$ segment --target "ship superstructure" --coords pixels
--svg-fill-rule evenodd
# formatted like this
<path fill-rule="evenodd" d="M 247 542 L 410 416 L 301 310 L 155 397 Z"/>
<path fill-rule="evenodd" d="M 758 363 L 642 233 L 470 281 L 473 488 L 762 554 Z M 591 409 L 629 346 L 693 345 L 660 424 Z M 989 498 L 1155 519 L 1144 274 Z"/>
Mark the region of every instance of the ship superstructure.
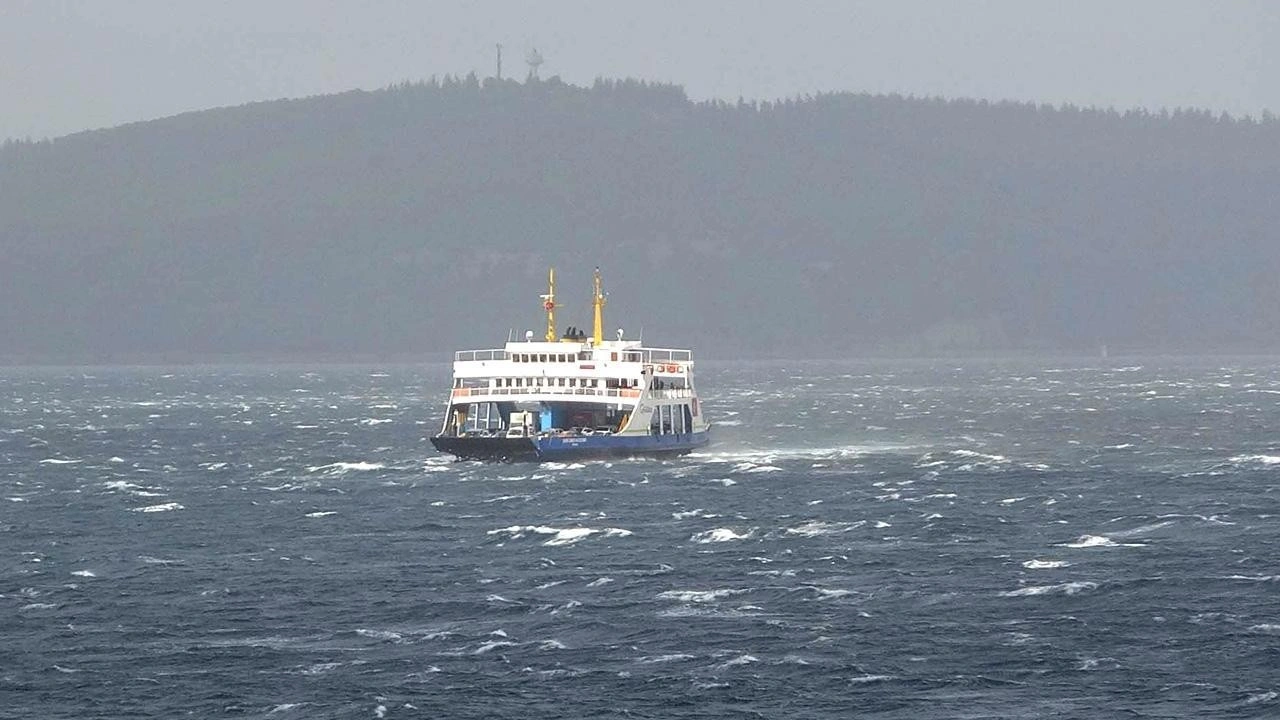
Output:
<path fill-rule="evenodd" d="M 683 453 L 708 444 L 710 427 L 700 406 L 694 382 L 694 363 L 691 350 L 650 347 L 626 338 L 620 329 L 612 340 L 603 339 L 603 309 L 605 302 L 600 272 L 596 270 L 593 289 L 593 327 L 590 335 L 572 326 L 557 338 L 554 270 L 549 273 L 547 294 L 541 296 L 547 317 L 547 335 L 535 341 L 530 330 L 523 341 L 510 341 L 501 349 L 460 351 L 455 354 L 452 386 L 442 429 L 431 441 L 437 449 L 464 459 L 518 461 Z"/>

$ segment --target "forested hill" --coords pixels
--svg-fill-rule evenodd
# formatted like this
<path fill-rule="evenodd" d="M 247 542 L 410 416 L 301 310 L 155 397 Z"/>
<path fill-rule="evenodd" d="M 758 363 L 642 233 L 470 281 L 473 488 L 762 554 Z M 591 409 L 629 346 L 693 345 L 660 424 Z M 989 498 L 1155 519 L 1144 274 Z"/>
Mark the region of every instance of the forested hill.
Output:
<path fill-rule="evenodd" d="M 544 323 L 538 308 L 548 265 L 557 269 L 561 325 L 589 326 L 590 269 L 601 265 L 609 294 L 606 322 L 657 345 L 693 346 L 704 355 L 786 356 L 892 352 L 920 354 L 1042 352 L 1261 350 L 1280 349 L 1280 122 L 1230 119 L 1199 112 L 1126 113 L 1017 104 L 837 94 L 773 103 L 694 103 L 676 86 L 606 80 L 586 89 L 552 80 L 525 84 L 467 79 L 211 110 L 35 143 L 6 143 L 0 150 L 0 361 L 87 361 L 261 358 L 411 357 L 466 347 L 491 347 Z"/>

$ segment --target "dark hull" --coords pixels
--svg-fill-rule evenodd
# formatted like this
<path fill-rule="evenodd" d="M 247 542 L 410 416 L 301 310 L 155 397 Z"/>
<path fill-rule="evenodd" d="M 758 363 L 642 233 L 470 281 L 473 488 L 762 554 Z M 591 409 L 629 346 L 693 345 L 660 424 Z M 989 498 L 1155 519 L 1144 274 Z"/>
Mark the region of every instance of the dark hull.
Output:
<path fill-rule="evenodd" d="M 461 460 L 476 460 L 506 462 L 535 461 L 539 458 L 533 439 L 528 438 L 482 437 L 460 437 L 436 436 L 431 438 L 432 444 L 438 451 L 454 455 Z"/>
<path fill-rule="evenodd" d="M 672 456 L 684 454 L 707 445 L 709 441 L 709 431 L 676 435 L 636 436 L 595 435 L 591 436 L 551 436 L 535 438 L 498 438 L 437 436 L 430 439 L 437 450 L 454 455 L 460 459 L 508 462 L 533 461 L 566 461 L 633 457 Z"/>

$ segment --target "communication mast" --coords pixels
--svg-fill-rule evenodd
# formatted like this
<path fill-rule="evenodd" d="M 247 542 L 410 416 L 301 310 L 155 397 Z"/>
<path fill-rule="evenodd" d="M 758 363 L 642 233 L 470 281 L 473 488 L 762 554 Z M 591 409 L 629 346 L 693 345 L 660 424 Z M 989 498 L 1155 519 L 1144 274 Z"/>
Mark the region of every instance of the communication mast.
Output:
<path fill-rule="evenodd" d="M 556 329 L 555 316 L 554 312 L 558 305 L 555 301 L 555 289 L 554 268 L 550 268 L 548 278 L 548 293 L 540 296 L 543 301 L 543 308 L 547 315 L 547 329 L 545 337 L 547 342 L 556 342 Z"/>
<path fill-rule="evenodd" d="M 596 346 L 600 345 L 603 340 L 603 309 L 606 303 L 606 297 L 602 288 L 602 282 L 600 268 L 596 267 L 594 272 L 593 291 L 593 341 Z"/>
<path fill-rule="evenodd" d="M 496 79 L 500 81 L 502 78 L 502 43 L 496 43 L 497 57 Z"/>
<path fill-rule="evenodd" d="M 544 58 L 535 47 L 526 55 L 526 63 L 529 67 L 529 71 L 528 80 L 539 80 L 538 72 L 539 66 L 544 63 Z"/>

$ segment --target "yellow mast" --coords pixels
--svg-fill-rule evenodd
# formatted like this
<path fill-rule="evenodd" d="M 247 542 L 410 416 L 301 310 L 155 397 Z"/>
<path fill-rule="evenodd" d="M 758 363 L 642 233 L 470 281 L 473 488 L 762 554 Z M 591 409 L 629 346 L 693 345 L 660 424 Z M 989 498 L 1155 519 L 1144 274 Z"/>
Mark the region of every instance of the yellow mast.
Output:
<path fill-rule="evenodd" d="M 541 296 L 543 300 L 543 307 L 547 314 L 547 321 L 546 342 L 556 342 L 556 329 L 554 311 L 557 306 L 555 302 L 554 279 L 554 268 L 550 268 L 548 279 L 548 293 Z"/>
<path fill-rule="evenodd" d="M 603 319 L 602 312 L 606 301 L 602 289 L 602 283 L 600 269 L 596 266 L 594 274 L 593 308 L 594 312 L 593 341 L 596 346 L 601 345 L 603 338 Z"/>

